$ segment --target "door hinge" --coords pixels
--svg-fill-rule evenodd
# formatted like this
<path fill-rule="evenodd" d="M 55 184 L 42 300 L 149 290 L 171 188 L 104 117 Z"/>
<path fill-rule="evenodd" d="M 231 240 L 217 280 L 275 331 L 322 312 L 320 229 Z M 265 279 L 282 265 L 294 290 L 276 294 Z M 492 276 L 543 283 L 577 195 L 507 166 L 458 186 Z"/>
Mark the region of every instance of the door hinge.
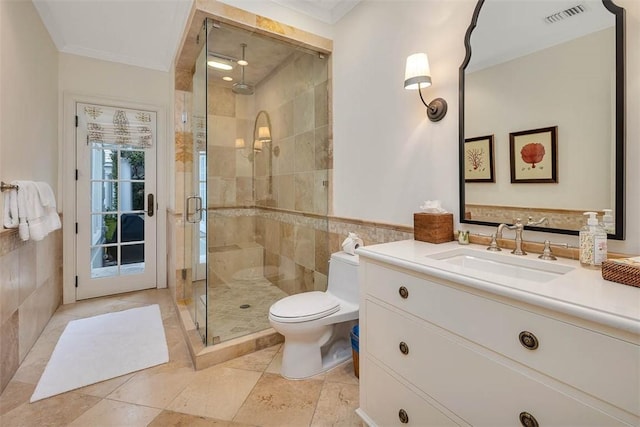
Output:
<path fill-rule="evenodd" d="M 79 119 L 77 114 L 75 117 L 75 127 L 78 127 L 79 125 Z"/>
<path fill-rule="evenodd" d="M 78 224 L 76 221 L 75 226 L 75 233 L 78 234 Z"/>
<path fill-rule="evenodd" d="M 77 182 L 79 175 L 78 169 L 75 169 L 75 179 Z"/>
<path fill-rule="evenodd" d="M 182 280 L 186 280 L 187 276 L 187 272 L 186 269 L 183 268 L 181 271 L 181 276 Z"/>
<path fill-rule="evenodd" d="M 78 288 L 78 276 L 75 276 L 75 287 Z"/>

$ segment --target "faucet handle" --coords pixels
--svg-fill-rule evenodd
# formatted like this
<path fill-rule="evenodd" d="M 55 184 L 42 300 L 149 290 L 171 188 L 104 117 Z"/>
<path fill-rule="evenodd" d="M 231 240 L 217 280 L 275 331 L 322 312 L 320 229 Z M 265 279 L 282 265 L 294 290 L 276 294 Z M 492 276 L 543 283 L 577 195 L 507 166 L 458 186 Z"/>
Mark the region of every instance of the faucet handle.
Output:
<path fill-rule="evenodd" d="M 544 260 L 557 260 L 557 257 L 552 253 L 551 248 L 551 243 L 549 240 L 545 240 L 544 242 L 544 246 L 543 253 L 537 257 Z"/>
<path fill-rule="evenodd" d="M 492 241 L 491 239 L 490 246 L 486 248 L 489 251 L 493 251 L 498 252 L 496 251 L 501 251 L 501 249 L 498 245 L 497 241 L 496 234 L 492 234 L 491 237 Z"/>

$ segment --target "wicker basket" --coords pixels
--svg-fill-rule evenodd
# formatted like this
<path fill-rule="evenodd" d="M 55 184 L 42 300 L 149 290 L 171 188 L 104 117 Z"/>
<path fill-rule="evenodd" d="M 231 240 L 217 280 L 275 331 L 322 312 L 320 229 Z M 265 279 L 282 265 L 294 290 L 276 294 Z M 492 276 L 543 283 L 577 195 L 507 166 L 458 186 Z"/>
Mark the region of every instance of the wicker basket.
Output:
<path fill-rule="evenodd" d="M 624 259 L 613 259 L 604 261 L 602 265 L 602 277 L 606 280 L 633 286 L 640 287 L 640 258 L 626 258 Z"/>

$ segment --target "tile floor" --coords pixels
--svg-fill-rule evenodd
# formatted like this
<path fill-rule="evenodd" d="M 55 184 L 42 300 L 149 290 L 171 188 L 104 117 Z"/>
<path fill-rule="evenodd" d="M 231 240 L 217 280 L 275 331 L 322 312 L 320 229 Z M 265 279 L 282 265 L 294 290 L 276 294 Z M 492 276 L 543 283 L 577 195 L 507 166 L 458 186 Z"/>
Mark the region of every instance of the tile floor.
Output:
<path fill-rule="evenodd" d="M 86 427 L 109 426 L 186 426 L 190 427 L 211 426 L 363 426 L 354 411 L 358 406 L 358 379 L 354 376 L 352 362 L 346 363 L 325 374 L 301 381 L 287 381 L 278 374 L 282 355 L 280 344 L 200 371 L 194 371 L 168 290 L 149 290 L 134 293 L 85 301 L 60 307 L 54 315 L 5 390 L 0 396 L 0 427 L 34 426 L 79 426 Z M 75 319 L 142 306 L 150 304 L 160 304 L 170 356 L 169 363 L 75 390 L 30 404 L 29 399 L 67 322 Z"/>

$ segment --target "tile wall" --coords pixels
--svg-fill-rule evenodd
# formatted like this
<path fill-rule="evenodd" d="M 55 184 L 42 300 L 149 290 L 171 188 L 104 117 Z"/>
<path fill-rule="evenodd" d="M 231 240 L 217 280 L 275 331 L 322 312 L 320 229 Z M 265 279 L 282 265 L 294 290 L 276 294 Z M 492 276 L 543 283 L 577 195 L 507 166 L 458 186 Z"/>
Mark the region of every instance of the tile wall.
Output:
<path fill-rule="evenodd" d="M 62 302 L 62 230 L 55 231 L 39 242 L 28 241 L 24 242 L 20 239 L 16 230 L 0 230 L 0 392 L 4 389 L 55 311 Z"/>

